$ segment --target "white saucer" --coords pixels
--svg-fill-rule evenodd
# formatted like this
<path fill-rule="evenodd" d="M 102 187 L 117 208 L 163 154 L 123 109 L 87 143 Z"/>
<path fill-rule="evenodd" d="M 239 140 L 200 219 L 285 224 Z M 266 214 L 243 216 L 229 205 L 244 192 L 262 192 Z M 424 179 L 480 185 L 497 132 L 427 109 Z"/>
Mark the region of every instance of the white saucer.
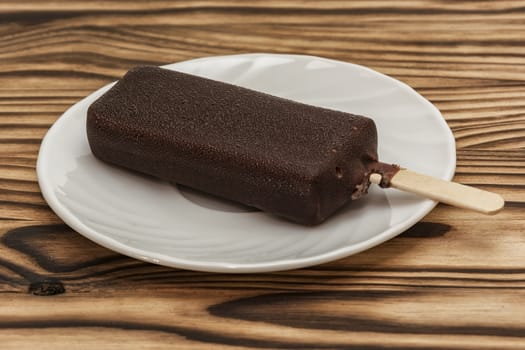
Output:
<path fill-rule="evenodd" d="M 245 211 L 244 207 L 220 201 L 188 190 L 180 191 L 176 186 L 132 173 L 103 163 L 92 156 L 85 133 L 86 110 L 93 101 L 110 88 L 111 84 L 98 90 L 70 108 L 56 121 L 43 140 L 37 164 L 38 180 L 45 199 L 58 216 L 79 233 L 105 247 L 132 257 L 157 264 L 193 270 L 236 273 L 277 271 L 314 265 L 352 255 L 379 244 L 399 234 L 417 222 L 433 208 L 436 203 L 394 190 L 372 188 L 368 196 L 351 204 L 320 226 L 306 227 L 287 222 L 258 211 Z M 203 58 L 169 65 L 164 67 L 235 84 L 314 105 L 370 116 L 375 120 L 379 135 L 379 155 L 383 162 L 395 163 L 419 172 L 450 180 L 455 170 L 455 143 L 452 133 L 438 110 L 429 102 L 405 84 L 363 66 L 308 56 L 261 54 L 249 54 Z"/>

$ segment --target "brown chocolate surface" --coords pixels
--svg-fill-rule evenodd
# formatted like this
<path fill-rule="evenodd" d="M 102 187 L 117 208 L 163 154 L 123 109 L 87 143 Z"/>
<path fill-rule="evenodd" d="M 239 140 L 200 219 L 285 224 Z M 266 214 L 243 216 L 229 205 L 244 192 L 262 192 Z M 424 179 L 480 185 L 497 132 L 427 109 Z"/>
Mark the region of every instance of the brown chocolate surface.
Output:
<path fill-rule="evenodd" d="M 369 184 L 367 176 L 377 160 L 377 138 L 375 124 L 371 119 L 342 112 L 310 106 L 232 85 L 156 67 L 145 66 L 132 69 L 113 87 L 88 108 L 87 135 L 93 154 L 101 160 L 243 203 L 303 224 L 318 224 L 351 199 L 365 193 Z"/>
<path fill-rule="evenodd" d="M 391 186 L 391 182 L 392 178 L 396 175 L 399 170 L 401 169 L 399 165 L 393 164 L 389 164 L 380 162 L 376 162 L 369 165 L 370 174 L 376 173 L 381 175 L 381 181 L 378 185 L 383 188 L 387 188 Z"/>

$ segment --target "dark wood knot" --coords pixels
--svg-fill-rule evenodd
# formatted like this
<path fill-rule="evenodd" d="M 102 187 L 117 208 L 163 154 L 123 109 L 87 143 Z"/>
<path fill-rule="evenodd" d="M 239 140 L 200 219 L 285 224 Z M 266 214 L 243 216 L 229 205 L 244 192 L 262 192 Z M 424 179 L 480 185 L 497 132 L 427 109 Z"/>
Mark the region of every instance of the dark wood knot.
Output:
<path fill-rule="evenodd" d="M 59 281 L 52 281 L 46 280 L 48 281 L 42 281 L 34 282 L 30 284 L 28 292 L 34 295 L 39 296 L 51 296 L 60 294 L 65 293 L 65 288 L 63 284 Z"/>

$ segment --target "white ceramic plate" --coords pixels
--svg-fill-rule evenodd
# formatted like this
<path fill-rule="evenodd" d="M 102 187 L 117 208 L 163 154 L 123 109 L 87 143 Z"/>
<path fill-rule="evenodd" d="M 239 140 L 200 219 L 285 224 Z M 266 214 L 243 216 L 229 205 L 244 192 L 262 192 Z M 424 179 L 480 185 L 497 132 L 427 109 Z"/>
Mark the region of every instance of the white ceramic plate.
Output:
<path fill-rule="evenodd" d="M 306 227 L 287 222 L 258 211 L 250 211 L 245 208 L 114 167 L 101 162 L 93 157 L 87 142 L 85 126 L 87 108 L 97 98 L 110 88 L 111 84 L 98 90 L 73 106 L 60 117 L 44 138 L 37 163 L 38 180 L 44 197 L 58 216 L 79 233 L 101 245 L 131 257 L 158 264 L 186 269 L 220 272 L 265 272 L 304 267 L 346 257 L 377 245 L 399 234 L 417 222 L 434 207 L 436 203 L 394 190 L 372 188 L 368 196 L 351 204 L 324 223 L 316 227 Z M 404 83 L 362 66 L 310 56 L 257 54 L 203 58 L 169 65 L 167 68 L 227 82 L 310 104 L 370 116 L 378 126 L 380 159 L 447 180 L 452 178 L 455 167 L 455 145 L 453 135 L 439 112 L 433 105 Z"/>

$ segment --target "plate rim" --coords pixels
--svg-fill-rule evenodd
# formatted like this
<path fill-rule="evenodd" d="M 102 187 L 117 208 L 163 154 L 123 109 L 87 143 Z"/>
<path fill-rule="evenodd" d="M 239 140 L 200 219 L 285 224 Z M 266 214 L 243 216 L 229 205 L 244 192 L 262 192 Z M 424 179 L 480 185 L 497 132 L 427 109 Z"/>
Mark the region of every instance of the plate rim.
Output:
<path fill-rule="evenodd" d="M 90 240 L 111 250 L 140 260 L 165 266 L 196 271 L 227 273 L 252 273 L 271 272 L 302 268 L 321 264 L 347 257 L 364 251 L 380 244 L 400 234 L 418 222 L 434 208 L 439 203 L 431 200 L 425 200 L 413 215 L 399 223 L 391 226 L 380 233 L 364 241 L 345 247 L 340 248 L 310 257 L 289 259 L 280 259 L 272 262 L 246 263 L 236 263 L 186 259 L 132 247 L 100 233 L 84 224 L 57 199 L 52 186 L 46 182 L 45 171 L 48 144 L 69 114 L 87 98 L 116 82 L 111 82 L 92 92 L 66 109 L 56 120 L 46 133 L 42 141 L 39 149 L 36 167 L 38 183 L 43 196 L 49 206 L 64 222 L 78 233 Z M 438 116 L 437 120 L 446 132 L 448 151 L 450 155 L 450 164 L 442 179 L 451 180 L 455 174 L 456 164 L 456 147 L 454 135 L 438 108 L 407 84 L 397 79 L 362 65 L 317 56 L 307 55 L 263 53 L 238 54 L 201 57 L 169 64 L 161 66 L 171 69 L 178 64 L 216 59 L 229 59 L 243 57 L 253 58 L 262 56 L 285 57 L 296 59 L 317 59 L 344 66 L 349 65 L 393 81 L 408 93 L 423 101 Z"/>

